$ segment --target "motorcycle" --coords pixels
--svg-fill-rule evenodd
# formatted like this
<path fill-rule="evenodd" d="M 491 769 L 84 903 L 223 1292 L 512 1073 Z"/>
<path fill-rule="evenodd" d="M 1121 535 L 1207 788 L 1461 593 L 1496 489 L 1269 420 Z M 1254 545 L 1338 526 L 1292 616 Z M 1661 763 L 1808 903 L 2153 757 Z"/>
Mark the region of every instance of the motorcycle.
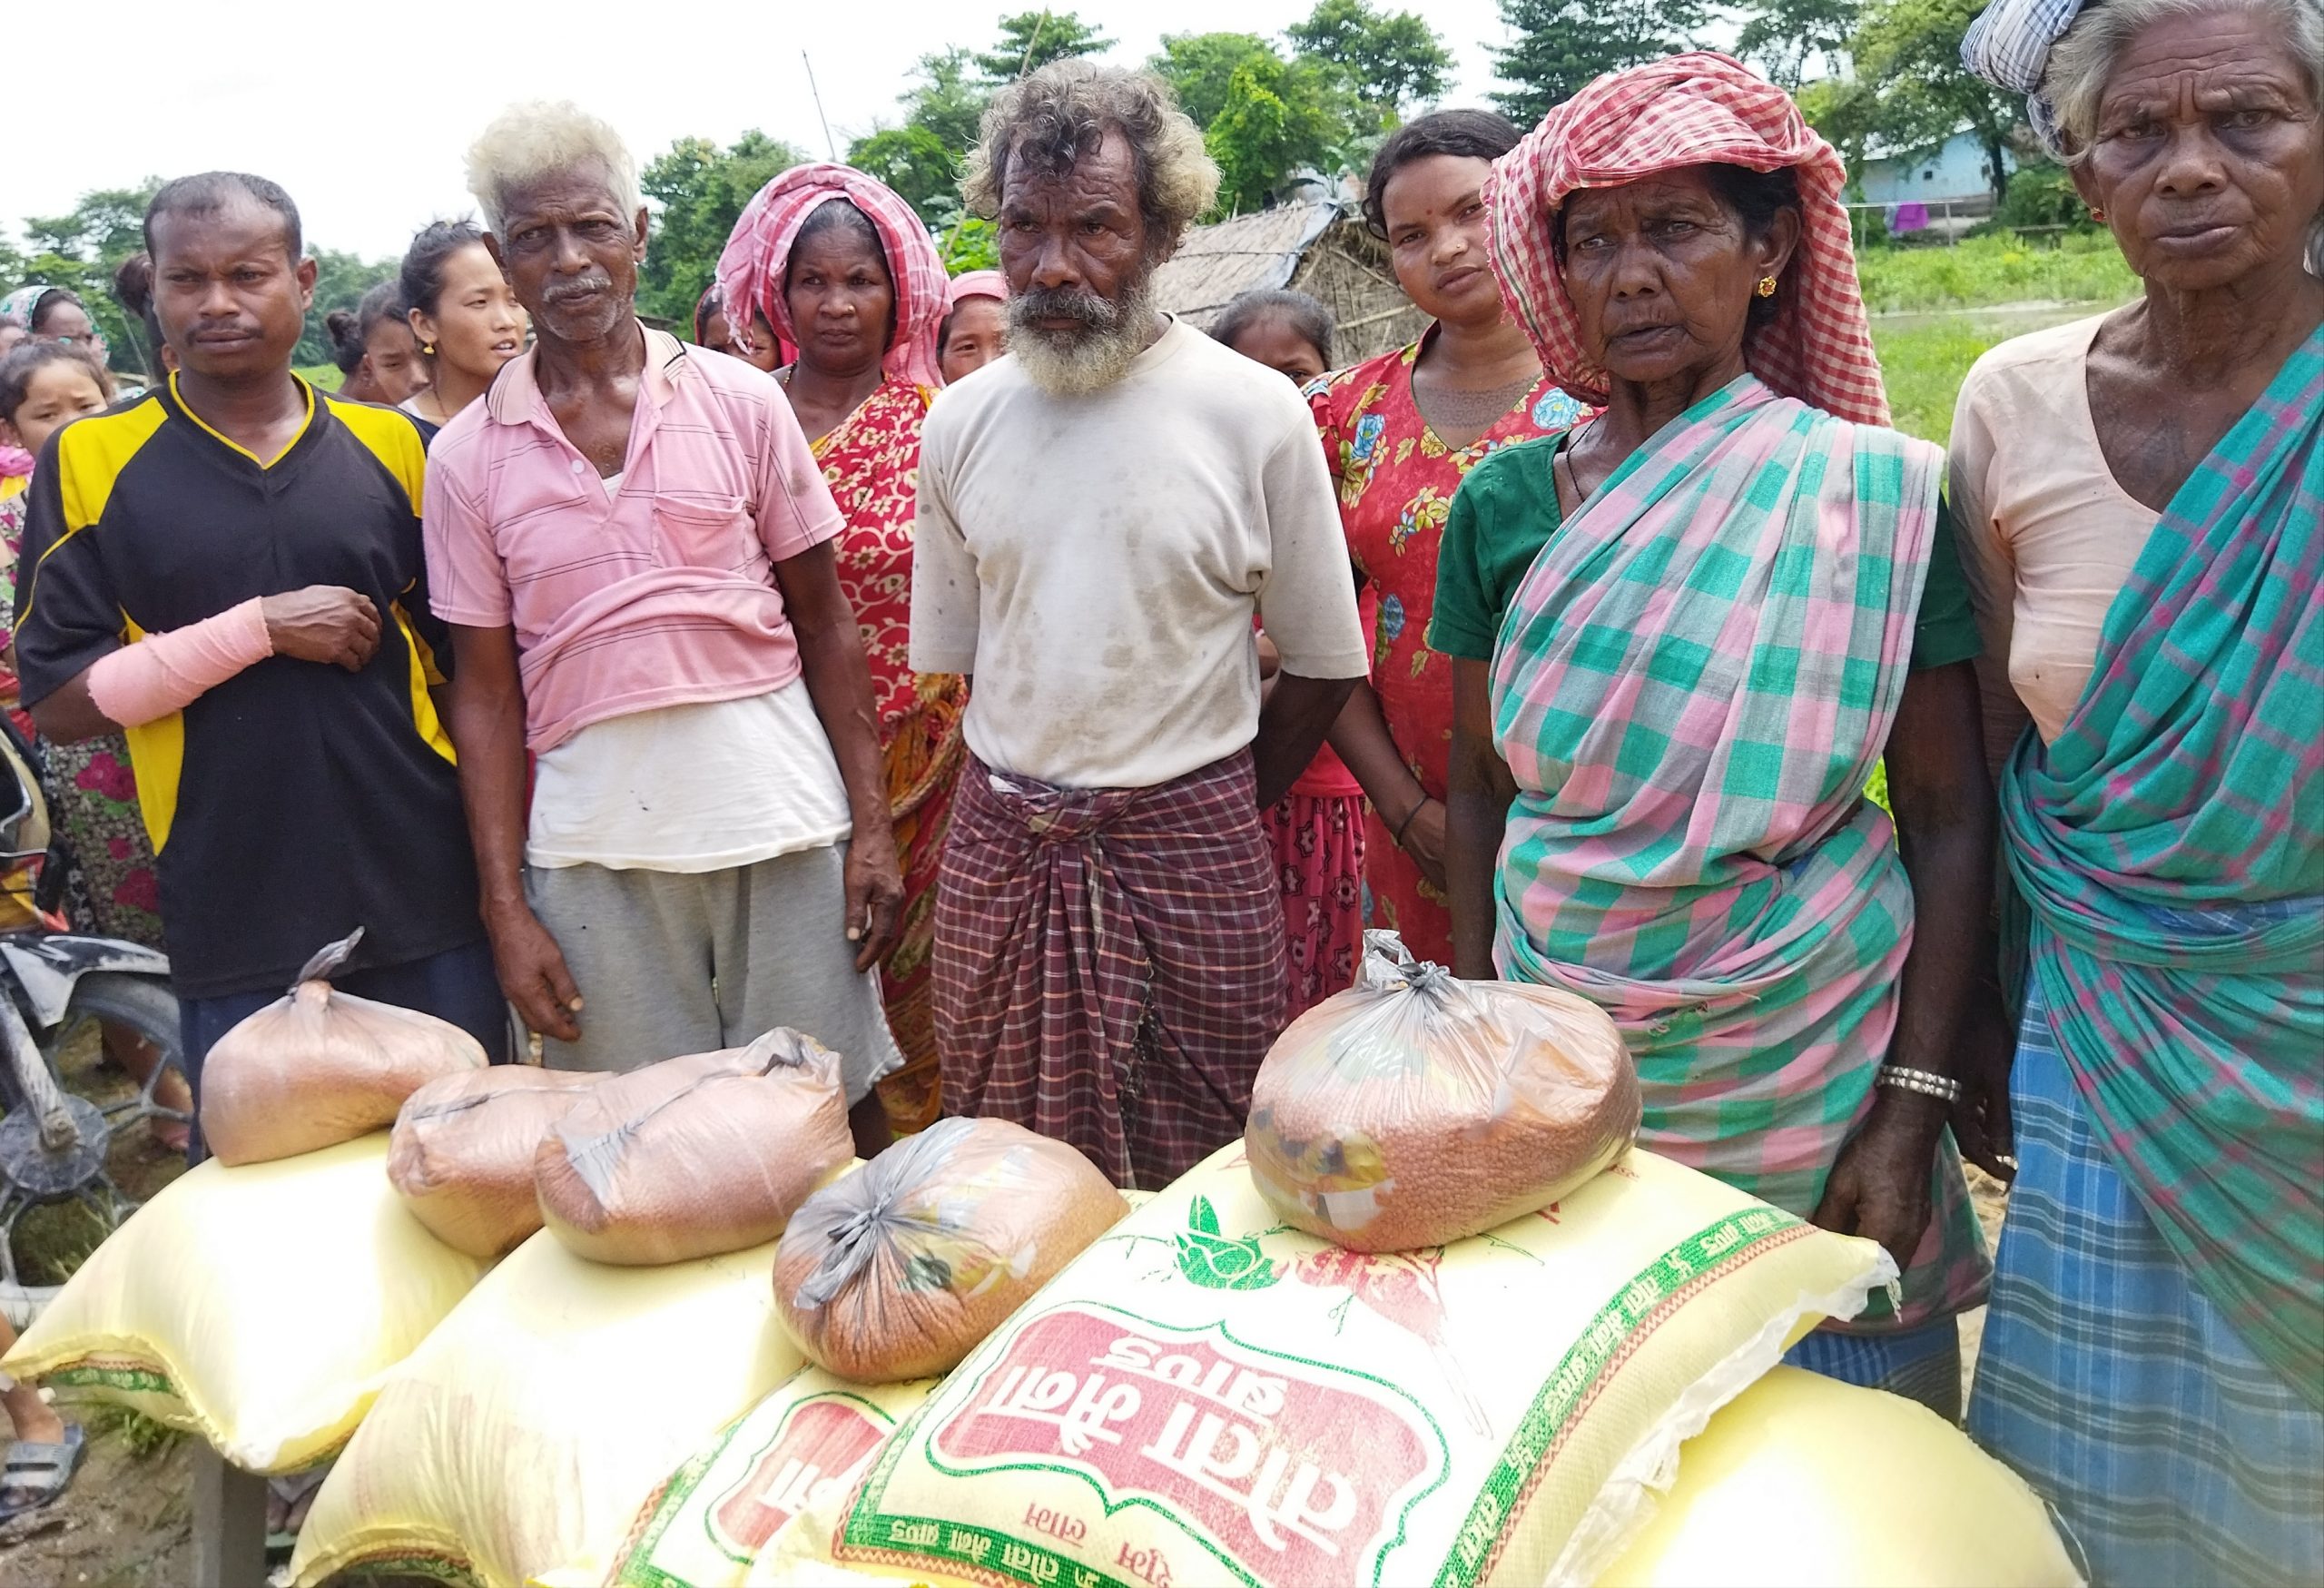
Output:
<path fill-rule="evenodd" d="M 115 1146 L 132 1133 L 191 1117 L 156 1100 L 164 1076 L 183 1070 L 178 1011 L 166 956 L 137 943 L 71 932 L 57 910 L 70 860 L 54 839 L 32 750 L 12 724 L 0 720 L 0 1307 L 19 1328 L 30 1322 L 59 1287 L 25 1284 L 15 1248 L 24 1217 L 37 1208 L 78 1202 L 110 1233 L 139 1205 L 114 1179 Z M 113 1045 L 143 1044 L 155 1060 L 147 1079 L 124 1096 L 97 1101 L 69 1088 L 65 1062 L 109 1037 Z"/>

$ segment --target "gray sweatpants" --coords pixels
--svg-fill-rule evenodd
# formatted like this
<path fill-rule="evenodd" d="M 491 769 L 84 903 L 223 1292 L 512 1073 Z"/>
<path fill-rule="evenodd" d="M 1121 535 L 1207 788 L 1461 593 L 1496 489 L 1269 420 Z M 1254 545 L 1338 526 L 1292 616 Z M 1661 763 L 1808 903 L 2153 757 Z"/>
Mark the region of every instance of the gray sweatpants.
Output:
<path fill-rule="evenodd" d="M 590 864 L 527 870 L 526 889 L 535 913 L 557 942 L 584 1003 L 579 1042 L 543 1039 L 544 1061 L 550 1068 L 619 1071 L 666 1058 L 744 1045 L 778 1025 L 801 1031 L 839 1053 L 851 1106 L 901 1061 L 886 1023 L 877 973 L 857 972 L 845 932 L 844 844 L 797 852 L 743 867 L 695 874 L 613 869 Z"/>

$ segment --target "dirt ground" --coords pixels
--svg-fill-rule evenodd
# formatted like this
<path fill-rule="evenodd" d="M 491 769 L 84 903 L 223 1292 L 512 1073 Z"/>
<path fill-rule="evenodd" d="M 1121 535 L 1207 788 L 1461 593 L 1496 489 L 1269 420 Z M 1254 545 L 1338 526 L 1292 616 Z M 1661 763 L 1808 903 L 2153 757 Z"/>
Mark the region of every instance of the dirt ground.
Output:
<path fill-rule="evenodd" d="M 164 1450 L 140 1455 L 118 1431 L 91 1427 L 87 1456 L 64 1497 L 48 1508 L 0 1525 L 0 1581 L 45 1588 L 181 1588 L 192 1582 L 190 1444 L 177 1438 Z M 60 1407 L 68 1418 L 87 1419 L 94 1409 L 68 1404 Z"/>

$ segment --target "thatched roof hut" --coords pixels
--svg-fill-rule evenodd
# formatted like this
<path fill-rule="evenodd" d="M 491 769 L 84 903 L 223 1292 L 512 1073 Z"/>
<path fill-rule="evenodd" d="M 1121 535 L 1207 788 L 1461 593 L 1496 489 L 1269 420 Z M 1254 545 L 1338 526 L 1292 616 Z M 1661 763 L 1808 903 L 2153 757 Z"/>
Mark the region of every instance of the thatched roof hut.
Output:
<path fill-rule="evenodd" d="M 1340 329 L 1334 360 L 1344 367 L 1413 340 L 1427 324 L 1395 283 L 1385 244 L 1368 232 L 1354 202 L 1322 200 L 1291 203 L 1193 230 L 1174 257 L 1157 271 L 1155 288 L 1159 307 L 1206 330 L 1234 296 L 1255 288 L 1287 287 L 1311 293 L 1333 311 Z"/>

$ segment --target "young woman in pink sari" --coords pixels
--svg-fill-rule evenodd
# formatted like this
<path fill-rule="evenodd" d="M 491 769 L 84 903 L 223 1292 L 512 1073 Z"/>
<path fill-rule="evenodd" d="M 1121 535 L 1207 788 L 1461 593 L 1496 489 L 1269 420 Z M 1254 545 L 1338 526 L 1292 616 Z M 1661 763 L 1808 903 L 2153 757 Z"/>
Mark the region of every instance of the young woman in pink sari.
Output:
<path fill-rule="evenodd" d="M 739 340 L 744 325 L 769 327 L 798 357 L 777 372 L 849 527 L 839 544 L 840 578 L 857 616 L 877 695 L 895 836 L 907 894 L 901 939 L 881 967 L 888 1021 L 906 1064 L 879 1085 L 891 1126 L 901 1133 L 924 1129 L 941 1113 L 929 975 L 936 879 L 964 748 L 960 727 L 968 688 L 962 676 L 914 674 L 908 655 L 912 531 L 922 419 L 940 383 L 935 342 L 948 306 L 944 268 L 924 228 L 903 199 L 872 178 L 845 166 L 813 163 L 779 175 L 747 205 L 718 263 L 715 292 Z"/>

